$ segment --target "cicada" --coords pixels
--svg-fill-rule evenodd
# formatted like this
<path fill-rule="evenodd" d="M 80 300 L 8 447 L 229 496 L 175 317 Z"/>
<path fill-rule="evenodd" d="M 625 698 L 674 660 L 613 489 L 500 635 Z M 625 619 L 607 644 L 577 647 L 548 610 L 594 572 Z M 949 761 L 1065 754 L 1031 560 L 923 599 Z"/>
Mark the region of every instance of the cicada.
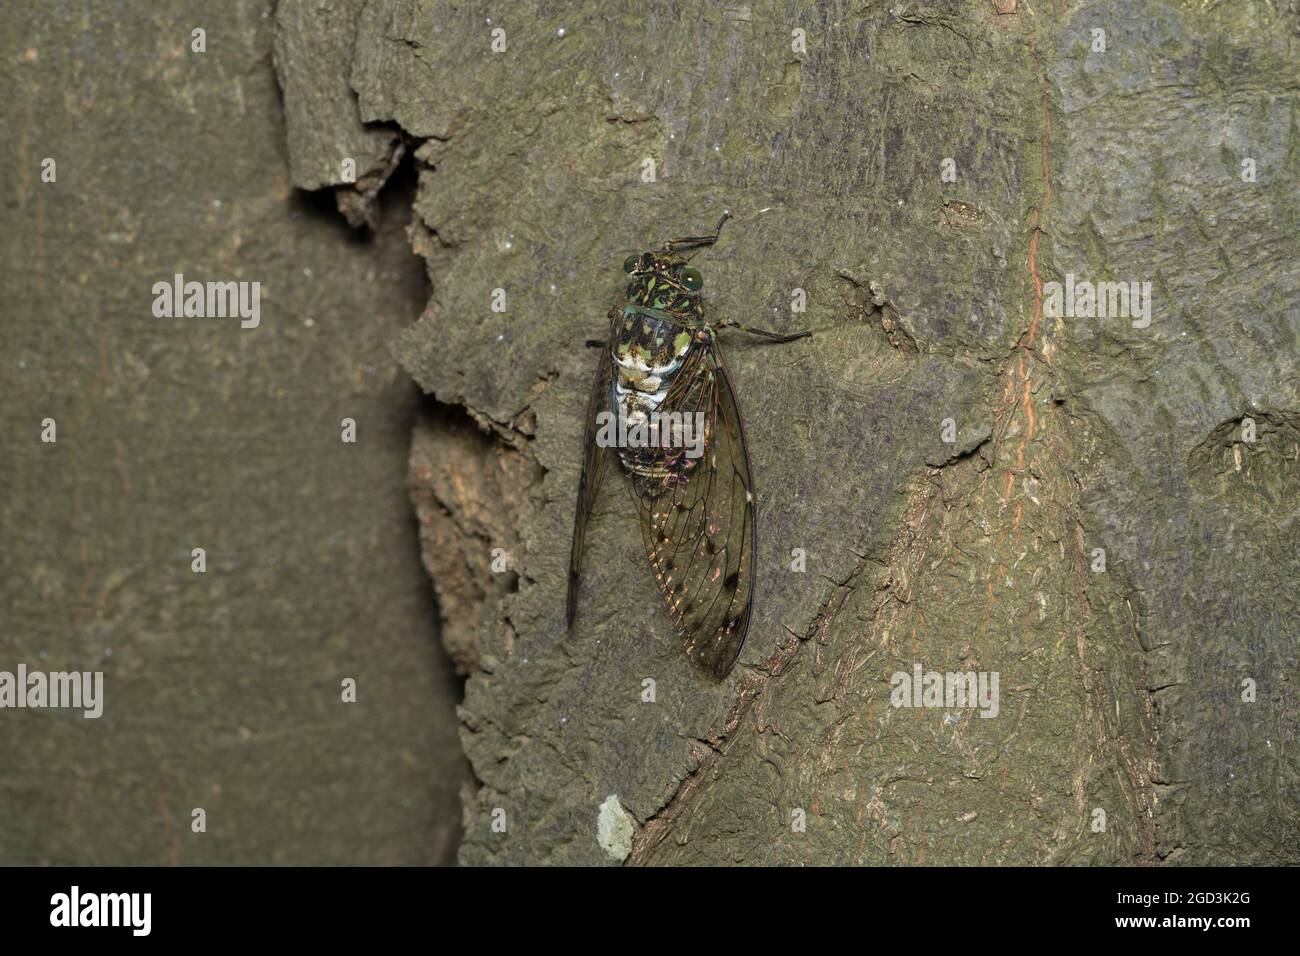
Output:
<path fill-rule="evenodd" d="M 756 502 L 749 456 L 734 386 L 719 346 L 717 332 L 729 326 L 780 343 L 811 335 L 806 331 L 784 336 L 724 320 L 710 323 L 705 317 L 701 295 L 703 277 L 680 252 L 714 245 L 729 214 L 724 214 L 712 234 L 671 239 L 654 250 L 628 257 L 622 268 L 629 277 L 624 304 L 609 311 L 609 334 L 601 352 L 587 411 L 583 467 L 579 483 L 569 571 L 566 622 L 571 628 L 576 613 L 584 537 L 610 448 L 614 448 L 635 500 L 649 564 L 681 636 L 688 658 L 717 680 L 731 671 L 746 638 L 754 605 L 757 545 Z"/>

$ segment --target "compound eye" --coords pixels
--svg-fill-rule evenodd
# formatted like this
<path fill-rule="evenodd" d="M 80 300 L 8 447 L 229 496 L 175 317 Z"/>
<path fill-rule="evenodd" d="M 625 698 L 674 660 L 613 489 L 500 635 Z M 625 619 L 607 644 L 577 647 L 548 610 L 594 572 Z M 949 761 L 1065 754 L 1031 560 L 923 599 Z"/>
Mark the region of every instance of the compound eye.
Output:
<path fill-rule="evenodd" d="M 682 283 L 688 290 L 695 291 L 700 289 L 703 284 L 703 278 L 699 271 L 693 268 L 688 267 L 682 271 L 681 276 Z"/>
<path fill-rule="evenodd" d="M 626 273 L 631 273 L 636 267 L 640 260 L 640 256 L 636 255 L 632 255 L 627 258 L 623 264 L 623 271 Z"/>

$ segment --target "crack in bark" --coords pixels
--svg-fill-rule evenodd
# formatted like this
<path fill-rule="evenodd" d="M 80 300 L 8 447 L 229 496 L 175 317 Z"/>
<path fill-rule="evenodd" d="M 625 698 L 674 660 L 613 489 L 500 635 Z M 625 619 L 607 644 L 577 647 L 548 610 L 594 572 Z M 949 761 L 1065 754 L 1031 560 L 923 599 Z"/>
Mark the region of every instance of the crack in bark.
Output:
<path fill-rule="evenodd" d="M 735 699 L 720 727 L 711 728 L 707 739 L 693 739 L 692 751 L 698 765 L 684 777 L 677 790 L 660 810 L 646 819 L 634 840 L 634 846 L 624 865 L 645 865 L 656 847 L 670 832 L 676 820 L 688 811 L 691 798 L 721 766 L 735 744 L 737 730 L 755 702 L 772 681 L 778 680 L 795 660 L 802 645 L 811 639 L 815 640 L 826 631 L 855 588 L 858 580 L 870 559 L 863 558 L 848 578 L 822 606 L 804 637 L 792 636 L 779 644 L 776 650 L 762 664 L 752 668 L 741 682 Z"/>
<path fill-rule="evenodd" d="M 814 672 L 818 674 L 823 639 L 861 581 L 862 576 L 873 560 L 870 556 L 860 556 L 859 561 L 844 581 L 836 585 L 836 591 L 823 604 L 802 637 L 787 629 L 789 635 L 765 661 L 754 667 L 741 682 L 735 699 L 725 718 L 702 740 L 696 739 L 692 751 L 698 765 L 683 778 L 677 789 L 660 810 L 644 820 L 625 865 L 647 865 L 657 846 L 669 835 L 678 820 L 690 811 L 693 796 L 711 779 L 716 779 L 738 738 L 736 732 L 751 710 L 762 712 L 760 698 L 769 697 L 773 687 L 797 660 L 802 647 L 811 641 L 815 649 Z M 918 525 L 923 522 L 933 490 L 927 485 L 918 485 L 914 490 L 903 526 L 882 569 L 883 583 L 879 589 L 887 596 L 876 608 L 876 615 L 891 598 L 894 582 L 910 578 L 905 569 L 897 572 L 909 555 L 918 556 L 924 549 L 914 548 Z"/>

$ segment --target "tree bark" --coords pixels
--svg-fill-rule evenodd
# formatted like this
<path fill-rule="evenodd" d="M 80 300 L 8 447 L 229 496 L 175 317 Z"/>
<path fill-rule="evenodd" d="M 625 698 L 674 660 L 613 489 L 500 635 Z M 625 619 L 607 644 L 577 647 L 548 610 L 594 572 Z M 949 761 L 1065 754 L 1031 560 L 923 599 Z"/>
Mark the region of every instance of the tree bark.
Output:
<path fill-rule="evenodd" d="M 468 672 L 460 735 L 479 783 L 460 857 L 466 863 L 1296 863 L 1297 462 L 1300 423 L 1295 135 L 1298 23 L 1295 4 L 932 2 L 583 5 L 508 4 L 487 15 L 449 2 L 357 3 L 351 61 L 321 60 L 323 88 L 347 72 L 361 122 L 398 126 L 413 145 L 421 176 L 411 237 L 434 283 L 425 313 L 395 344 L 400 363 L 441 408 L 417 430 L 413 489 L 456 658 Z M 682 655 L 647 565 L 621 476 L 611 471 L 590 529 L 578 625 L 564 628 L 565 578 L 586 400 L 606 311 L 619 300 L 624 257 L 711 226 L 725 208 L 735 215 L 718 246 L 698 258 L 712 315 L 784 331 L 810 327 L 814 338 L 780 347 L 722 335 L 746 420 L 759 504 L 760 591 L 741 663 L 721 685 L 702 680 Z M 922 671 L 997 673 L 999 710 L 892 707 L 892 677 Z M 1148 317 L 1056 315 L 1052 282 L 1150 282 Z M 305 115 L 287 96 L 295 170 L 340 148 Z M 282 49 L 313 23 L 283 3 Z M 510 554 L 510 578 L 493 577 L 491 549 Z"/>
<path fill-rule="evenodd" d="M 410 431 L 422 398 L 391 358 L 387 341 L 418 312 L 428 291 L 403 231 L 414 183 L 398 184 L 378 200 L 389 212 L 375 231 L 353 235 L 328 202 L 323 207 L 291 186 L 284 115 L 273 66 L 273 1 L 115 4 L 53 0 L 5 6 L 0 18 L 0 112 L 6 185 L 0 209 L 0 433 L 5 437 L 0 512 L 0 669 L 103 672 L 103 716 L 5 709 L 0 723 L 0 865 L 400 865 L 454 861 L 464 760 L 454 729 L 459 687 L 437 642 L 436 608 L 422 568 L 405 486 Z M 153 313 L 153 284 L 185 280 L 260 283 L 260 322 L 242 329 L 240 316 L 162 318 Z M 356 443 L 341 441 L 344 418 L 356 421 Z M 41 442 L 45 418 L 55 420 L 57 442 Z M 356 681 L 356 703 L 343 701 L 343 680 Z M 194 48 L 194 30 L 206 31 L 202 53 Z"/>

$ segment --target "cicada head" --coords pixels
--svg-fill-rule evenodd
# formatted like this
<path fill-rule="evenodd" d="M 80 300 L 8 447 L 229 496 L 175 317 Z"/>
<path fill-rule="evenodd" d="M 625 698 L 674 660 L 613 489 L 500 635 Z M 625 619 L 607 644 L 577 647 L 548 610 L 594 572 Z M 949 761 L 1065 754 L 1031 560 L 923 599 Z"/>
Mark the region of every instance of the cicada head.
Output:
<path fill-rule="evenodd" d="M 688 264 L 685 258 L 673 252 L 661 249 L 631 256 L 624 262 L 624 270 L 630 277 L 627 293 L 629 304 L 661 310 L 686 320 L 697 319 L 701 316 L 700 291 L 703 285 L 703 278 L 699 271 Z"/>
<path fill-rule="evenodd" d="M 713 234 L 705 236 L 692 236 L 669 240 L 658 249 L 627 257 L 623 265 L 624 270 L 630 277 L 627 293 L 629 304 L 664 311 L 691 324 L 700 324 L 703 320 L 700 293 L 704 283 L 702 273 L 688 262 L 690 258 L 679 254 L 680 250 L 709 246 L 716 243 L 723 223 L 731 216 L 728 212 L 723 216 Z"/>

